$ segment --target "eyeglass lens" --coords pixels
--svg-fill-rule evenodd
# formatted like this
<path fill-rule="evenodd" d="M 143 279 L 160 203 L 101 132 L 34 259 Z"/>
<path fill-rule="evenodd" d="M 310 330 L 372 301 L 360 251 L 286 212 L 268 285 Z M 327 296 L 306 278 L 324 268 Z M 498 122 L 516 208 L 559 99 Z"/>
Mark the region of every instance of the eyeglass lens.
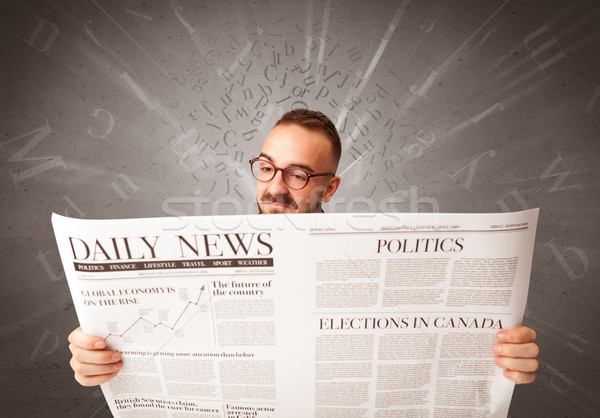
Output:
<path fill-rule="evenodd" d="M 306 172 L 302 169 L 294 167 L 288 167 L 283 170 L 283 179 L 285 184 L 292 189 L 301 189 L 308 183 L 309 178 Z M 252 168 L 253 174 L 257 180 L 265 182 L 269 181 L 274 178 L 277 170 L 275 168 L 270 162 L 259 160 L 252 163 Z"/>

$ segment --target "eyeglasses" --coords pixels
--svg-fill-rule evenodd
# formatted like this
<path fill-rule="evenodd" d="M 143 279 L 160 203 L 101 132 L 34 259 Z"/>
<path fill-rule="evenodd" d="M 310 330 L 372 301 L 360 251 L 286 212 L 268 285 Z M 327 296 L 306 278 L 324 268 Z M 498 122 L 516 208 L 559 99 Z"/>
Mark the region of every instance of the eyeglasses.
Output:
<path fill-rule="evenodd" d="M 275 167 L 272 163 L 266 160 L 258 158 L 250 159 L 251 170 L 254 177 L 261 182 L 267 182 L 272 180 L 278 171 L 282 172 L 283 181 L 290 189 L 299 190 L 304 188 L 312 177 L 325 176 L 332 176 L 332 173 L 309 173 L 304 169 L 299 167 L 291 166 L 284 168 Z"/>

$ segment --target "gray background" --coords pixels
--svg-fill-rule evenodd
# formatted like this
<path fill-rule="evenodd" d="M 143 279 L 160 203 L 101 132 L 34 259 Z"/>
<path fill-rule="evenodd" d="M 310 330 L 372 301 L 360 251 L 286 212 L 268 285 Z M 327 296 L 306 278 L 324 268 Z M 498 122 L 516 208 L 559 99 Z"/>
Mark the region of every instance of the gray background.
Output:
<path fill-rule="evenodd" d="M 599 218 L 600 8 L 597 1 L 313 1 L 125 1 L 2 1 L 2 127 L 0 147 L 2 305 L 1 352 L 2 416 L 107 416 L 99 388 L 82 388 L 72 379 L 66 337 L 78 324 L 50 225 L 50 212 L 85 218 L 112 218 L 255 212 L 254 186 L 246 161 L 258 154 L 262 141 L 279 116 L 294 107 L 315 108 L 335 118 L 344 146 L 340 171 L 343 184 L 326 211 L 388 211 L 495 212 L 541 207 L 525 324 L 536 329 L 542 350 L 536 383 L 515 388 L 510 416 L 593 416 L 599 412 L 598 251 Z"/>

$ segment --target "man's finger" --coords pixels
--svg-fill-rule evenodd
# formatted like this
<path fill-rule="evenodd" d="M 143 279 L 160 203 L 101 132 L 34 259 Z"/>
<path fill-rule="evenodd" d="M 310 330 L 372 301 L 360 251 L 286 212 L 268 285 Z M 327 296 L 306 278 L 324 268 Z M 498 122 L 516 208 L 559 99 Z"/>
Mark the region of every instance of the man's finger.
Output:
<path fill-rule="evenodd" d="M 523 372 L 511 370 L 504 370 L 503 375 L 507 378 L 511 380 L 515 381 L 516 384 L 525 384 L 533 382 L 535 379 L 535 373 L 531 372 Z"/>
<path fill-rule="evenodd" d="M 536 334 L 534 330 L 528 327 L 524 326 L 520 326 L 514 329 L 502 330 L 497 333 L 497 339 L 502 342 L 517 343 L 522 343 L 533 342 L 536 338 Z"/>
<path fill-rule="evenodd" d="M 123 367 L 123 363 L 119 362 L 110 364 L 92 364 L 79 362 L 73 358 L 72 358 L 70 362 L 71 367 L 76 374 L 82 376 L 110 375 L 112 375 L 117 372 Z"/>
<path fill-rule="evenodd" d="M 106 364 L 115 363 L 121 360 L 121 353 L 117 351 L 101 350 L 91 350 L 83 349 L 73 344 L 69 344 L 69 348 L 72 353 L 73 357 L 76 361 L 84 363 L 97 364 Z"/>
<path fill-rule="evenodd" d="M 539 354 L 539 347 L 534 343 L 511 344 L 509 343 L 497 343 L 492 347 L 495 354 L 500 355 L 507 357 L 534 358 Z"/>
<path fill-rule="evenodd" d="M 103 349 L 106 347 L 106 343 L 103 339 L 99 337 L 91 336 L 83 332 L 81 328 L 77 328 L 69 335 L 68 340 L 71 343 L 82 348 L 89 349 Z"/>
<path fill-rule="evenodd" d="M 83 386 L 94 386 L 99 385 L 105 383 L 117 375 L 117 373 L 110 374 L 93 376 L 86 376 L 75 374 L 75 380 Z"/>
<path fill-rule="evenodd" d="M 515 358 L 499 356 L 494 357 L 494 362 L 500 367 L 511 370 L 516 371 L 529 372 L 533 372 L 537 369 L 539 365 L 537 360 L 533 359 L 523 358 Z"/>

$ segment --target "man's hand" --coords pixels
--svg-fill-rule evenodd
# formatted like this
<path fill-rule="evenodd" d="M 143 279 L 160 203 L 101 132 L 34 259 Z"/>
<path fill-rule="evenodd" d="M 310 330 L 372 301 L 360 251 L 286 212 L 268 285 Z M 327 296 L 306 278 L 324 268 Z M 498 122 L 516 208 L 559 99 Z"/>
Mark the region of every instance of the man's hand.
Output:
<path fill-rule="evenodd" d="M 493 345 L 493 351 L 496 355 L 494 360 L 497 365 L 505 369 L 503 374 L 507 378 L 515 381 L 517 384 L 530 383 L 535 380 L 535 375 L 534 371 L 538 368 L 538 361 L 534 359 L 539 353 L 539 347 L 533 342 L 536 338 L 536 334 L 534 330 L 525 326 L 521 326 L 514 329 L 499 331 L 496 336 L 500 342 Z"/>
<path fill-rule="evenodd" d="M 69 335 L 68 339 L 70 343 L 69 348 L 72 353 L 72 357 L 70 364 L 75 373 L 75 378 L 82 386 L 95 386 L 106 382 L 116 376 L 123 365 L 121 358 L 121 354 L 117 351 L 113 351 L 105 350 L 106 346 L 106 342 L 101 338 L 91 336 L 83 332 L 81 328 L 77 328 Z"/>

